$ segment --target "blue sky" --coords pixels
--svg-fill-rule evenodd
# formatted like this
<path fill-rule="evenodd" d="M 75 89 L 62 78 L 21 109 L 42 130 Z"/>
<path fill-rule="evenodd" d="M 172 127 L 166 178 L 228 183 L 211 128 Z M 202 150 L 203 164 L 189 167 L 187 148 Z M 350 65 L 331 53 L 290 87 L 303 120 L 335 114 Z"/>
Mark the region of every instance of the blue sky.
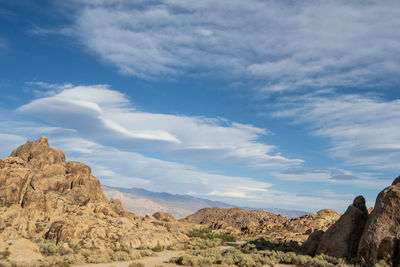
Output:
<path fill-rule="evenodd" d="M 48 136 L 51 145 L 65 152 L 69 160 L 79 160 L 91 166 L 93 172 L 103 184 L 127 187 L 142 187 L 150 190 L 192 195 L 256 208 L 273 207 L 316 211 L 323 208 L 332 208 L 342 212 L 356 195 L 363 194 L 371 207 L 378 192 L 399 175 L 400 145 L 400 5 L 398 1 L 268 1 L 210 0 L 110 1 L 0 1 L 0 156 L 5 157 L 18 145 L 42 135 Z"/>

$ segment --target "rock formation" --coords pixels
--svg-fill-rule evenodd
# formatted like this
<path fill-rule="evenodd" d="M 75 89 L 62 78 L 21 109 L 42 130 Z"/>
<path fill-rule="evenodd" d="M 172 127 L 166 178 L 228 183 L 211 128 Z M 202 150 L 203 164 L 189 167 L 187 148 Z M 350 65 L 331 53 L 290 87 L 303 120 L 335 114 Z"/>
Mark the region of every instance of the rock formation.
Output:
<path fill-rule="evenodd" d="M 354 199 L 353 204 L 349 206 L 345 213 L 339 218 L 339 220 L 323 233 L 317 232 L 311 235 L 303 247 L 305 251 L 311 254 L 325 254 L 340 258 L 352 258 L 356 256 L 359 242 L 368 216 L 368 211 L 365 205 L 365 200 L 363 196 L 359 196 Z"/>
<path fill-rule="evenodd" d="M 246 210 L 238 208 L 227 209 L 215 208 L 205 208 L 186 218 L 183 221 L 194 223 L 211 225 L 214 229 L 221 229 L 224 231 L 237 236 L 254 237 L 262 237 L 270 241 L 293 245 L 296 247 L 304 242 L 312 232 L 319 230 L 327 230 L 331 225 L 335 223 L 340 216 L 340 214 L 332 210 L 322 210 L 314 214 L 305 215 L 301 217 L 289 219 L 283 216 L 277 215 L 267 212 L 259 210 Z"/>
<path fill-rule="evenodd" d="M 6 240 L 12 238 L 31 238 L 42 237 L 63 245 L 77 245 L 96 248 L 103 248 L 109 246 L 118 247 L 122 245 L 133 247 L 145 246 L 152 247 L 159 245 L 168 245 L 186 237 L 178 231 L 171 232 L 154 218 L 148 221 L 124 210 L 118 200 L 108 201 L 100 189 L 100 183 L 91 173 L 91 168 L 82 163 L 70 161 L 66 163 L 64 153 L 49 147 L 48 141 L 44 136 L 35 141 L 30 141 L 14 150 L 9 157 L 0 160 L 0 236 Z"/>
<path fill-rule="evenodd" d="M 376 200 L 374 208 L 369 216 L 362 236 L 358 248 L 358 257 L 367 265 L 371 265 L 380 260 L 383 260 L 393 266 L 400 266 L 400 185 L 400 176 L 393 181 L 392 185 L 380 192 Z"/>
<path fill-rule="evenodd" d="M 269 222 L 274 224 L 278 223 L 282 223 L 288 220 L 285 216 L 277 215 L 265 211 L 259 210 L 247 210 L 240 208 L 231 208 L 227 209 L 221 208 L 204 208 L 189 216 L 182 221 L 193 223 L 211 225 L 215 228 L 221 229 L 225 229 L 229 228 L 238 232 L 238 233 L 249 234 L 255 233 L 259 227 L 261 225 L 265 222 Z"/>
<path fill-rule="evenodd" d="M 333 210 L 327 209 L 322 210 L 314 214 L 310 214 L 288 220 L 282 224 L 269 225 L 264 223 L 262 227 L 262 235 L 265 239 L 280 243 L 287 244 L 292 248 L 296 249 L 300 246 L 307 240 L 311 233 L 321 230 L 321 231 L 325 231 L 339 219 L 340 215 L 339 213 Z"/>

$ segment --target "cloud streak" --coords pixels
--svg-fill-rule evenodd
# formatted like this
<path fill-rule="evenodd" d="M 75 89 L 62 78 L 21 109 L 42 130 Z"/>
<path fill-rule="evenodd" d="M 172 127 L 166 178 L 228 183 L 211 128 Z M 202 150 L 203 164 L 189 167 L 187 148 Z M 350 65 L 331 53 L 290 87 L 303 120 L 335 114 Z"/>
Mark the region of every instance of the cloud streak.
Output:
<path fill-rule="evenodd" d="M 400 11 L 400 4 L 396 1 L 372 2 L 324 1 L 298 2 L 249 0 L 245 2 L 237 0 L 205 1 L 170 0 L 125 2 L 117 0 L 110 3 L 106 1 L 74 1 L 75 14 L 73 25 L 67 26 L 64 30 L 80 40 L 90 51 L 99 56 L 105 61 L 117 66 L 121 73 L 148 79 L 158 79 L 162 77 L 178 77 L 182 75 L 211 75 L 216 74 L 232 80 L 234 77 L 256 81 L 260 92 L 277 92 L 309 88 L 321 88 L 334 86 L 351 87 L 359 86 L 369 88 L 380 85 L 392 85 L 399 81 L 400 43 L 400 19 L 398 15 Z"/>
<path fill-rule="evenodd" d="M 19 113 L 33 115 L 62 128 L 72 129 L 83 137 L 101 144 L 111 146 L 123 150 L 128 150 L 155 152 L 177 159 L 201 162 L 216 162 L 234 164 L 257 168 L 278 168 L 298 165 L 303 161 L 299 159 L 289 159 L 279 154 L 275 146 L 262 143 L 257 141 L 260 136 L 266 134 L 267 130 L 248 125 L 231 122 L 223 119 L 184 116 L 137 111 L 131 105 L 129 99 L 124 95 L 103 85 L 96 86 L 76 86 L 56 92 L 52 95 L 41 97 L 19 108 Z"/>
<path fill-rule="evenodd" d="M 286 98 L 286 106 L 281 106 L 279 111 L 274 112 L 276 117 L 287 117 L 292 118 L 294 122 L 298 123 L 307 124 L 311 129 L 313 135 L 330 139 L 332 147 L 330 150 L 331 155 L 344 160 L 347 165 L 359 166 L 372 170 L 377 169 L 398 170 L 400 166 L 400 126 L 399 122 L 400 114 L 400 99 L 386 100 L 376 96 L 368 95 L 348 94 L 346 95 L 308 95 L 293 101 Z"/>

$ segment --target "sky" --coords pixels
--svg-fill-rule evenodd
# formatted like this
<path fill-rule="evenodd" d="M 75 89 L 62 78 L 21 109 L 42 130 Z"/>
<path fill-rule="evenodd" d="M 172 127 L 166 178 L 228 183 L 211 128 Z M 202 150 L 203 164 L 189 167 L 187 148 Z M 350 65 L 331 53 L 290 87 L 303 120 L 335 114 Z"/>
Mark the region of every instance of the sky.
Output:
<path fill-rule="evenodd" d="M 124 187 L 139 187 L 158 192 L 185 194 L 253 208 L 283 208 L 315 212 L 326 207 L 343 212 L 356 196 L 361 194 L 366 198 L 368 206 L 373 206 L 377 194 L 400 174 L 400 1 L 342 1 L 176 0 L 92 0 L 20 1 L 0 0 L 0 158 L 8 156 L 13 149 L 27 141 L 46 136 L 51 146 L 64 151 L 68 160 L 80 161 L 91 166 L 93 174 L 105 185 Z"/>

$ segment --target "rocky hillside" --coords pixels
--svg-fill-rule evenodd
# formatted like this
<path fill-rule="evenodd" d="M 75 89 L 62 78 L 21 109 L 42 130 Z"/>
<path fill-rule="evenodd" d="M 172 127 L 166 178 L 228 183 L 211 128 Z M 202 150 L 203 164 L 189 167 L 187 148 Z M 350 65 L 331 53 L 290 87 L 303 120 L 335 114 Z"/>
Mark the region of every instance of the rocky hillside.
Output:
<path fill-rule="evenodd" d="M 187 195 L 176 195 L 163 192 L 161 193 L 153 192 L 139 188 L 129 188 L 131 189 L 102 186 L 102 190 L 107 197 L 121 200 L 122 206 L 126 209 L 138 215 L 144 216 L 153 214 L 158 211 L 171 213 L 176 218 L 183 218 L 193 213 L 202 208 L 209 207 L 231 208 L 231 205 L 221 202 L 198 198 Z"/>
<path fill-rule="evenodd" d="M 21 237 L 30 239 L 40 237 L 53 241 L 66 247 L 78 245 L 90 248 L 119 247 L 123 245 L 131 247 L 167 245 L 186 238 L 185 236 L 167 223 L 160 222 L 155 218 L 141 218 L 123 209 L 119 200 L 108 200 L 101 190 L 99 181 L 92 175 L 90 167 L 82 163 L 70 161 L 66 162 L 64 153 L 49 146 L 48 141 L 44 136 L 35 141 L 30 141 L 14 150 L 9 157 L 0 160 L 0 239 L 9 240 Z"/>
<path fill-rule="evenodd" d="M 218 208 L 206 208 L 200 210 L 194 214 L 187 217 L 181 221 L 209 225 L 214 228 L 223 230 L 231 234 L 248 238 L 261 237 L 271 241 L 282 243 L 292 243 L 299 245 L 305 241 L 311 233 L 317 230 L 326 230 L 339 219 L 340 214 L 332 210 L 322 210 L 315 214 L 311 214 L 300 217 L 289 219 L 283 216 L 274 214 L 260 210 L 247 210 L 239 208 L 224 209 Z"/>
<path fill-rule="evenodd" d="M 276 215 L 265 211 L 259 210 L 247 210 L 240 208 L 231 208 L 227 209 L 219 208 L 204 208 L 189 216 L 181 221 L 193 223 L 212 225 L 217 228 L 226 228 L 230 227 L 234 229 L 240 230 L 241 232 L 252 231 L 251 229 L 253 229 L 266 222 L 277 223 L 281 223 L 289 219 L 285 217 L 280 215 Z"/>

